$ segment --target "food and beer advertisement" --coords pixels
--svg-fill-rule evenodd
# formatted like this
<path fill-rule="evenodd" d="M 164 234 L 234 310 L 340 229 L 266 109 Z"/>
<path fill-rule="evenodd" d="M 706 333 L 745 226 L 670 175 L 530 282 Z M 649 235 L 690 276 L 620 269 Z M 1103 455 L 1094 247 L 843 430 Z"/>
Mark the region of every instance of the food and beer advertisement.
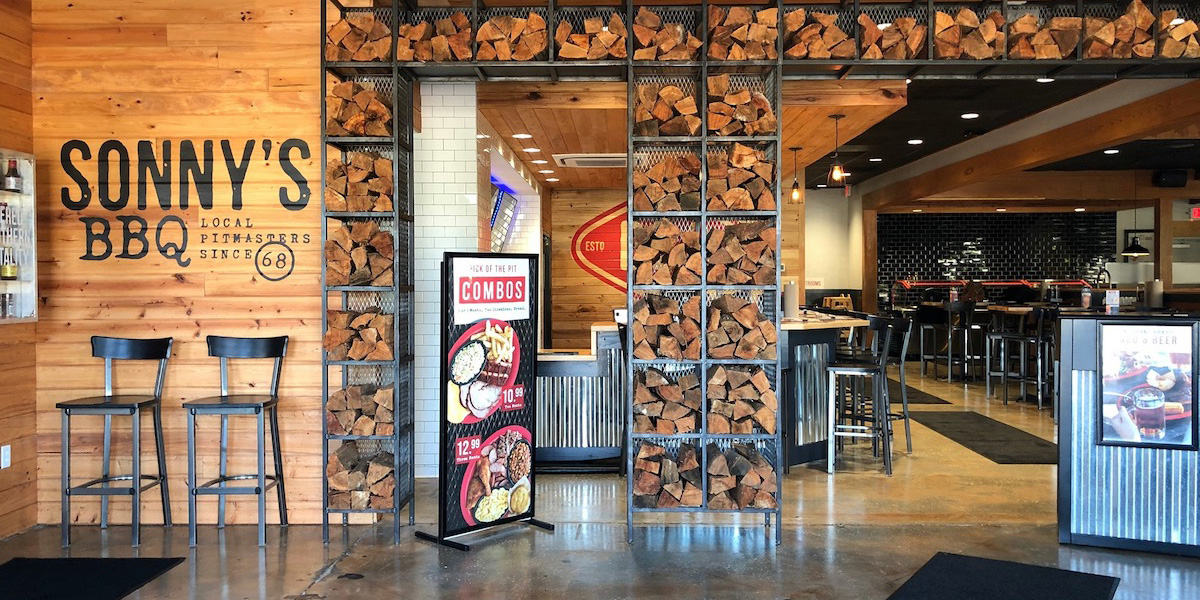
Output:
<path fill-rule="evenodd" d="M 444 261 L 442 350 L 444 356 L 441 406 L 440 531 L 443 538 L 533 516 L 534 498 L 533 478 L 535 369 L 537 357 L 537 284 L 537 257 L 528 255 L 447 253 Z"/>
<path fill-rule="evenodd" d="M 1193 326 L 1189 325 L 1131 325 L 1106 323 L 1101 325 L 1101 387 L 1100 444 L 1160 447 L 1190 449 L 1195 447 Z"/>

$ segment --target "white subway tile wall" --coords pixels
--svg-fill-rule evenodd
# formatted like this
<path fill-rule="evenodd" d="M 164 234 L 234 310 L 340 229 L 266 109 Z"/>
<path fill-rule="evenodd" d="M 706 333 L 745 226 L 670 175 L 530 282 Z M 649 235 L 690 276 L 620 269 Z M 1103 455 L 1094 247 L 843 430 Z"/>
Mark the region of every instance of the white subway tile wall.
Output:
<path fill-rule="evenodd" d="M 478 246 L 477 196 L 478 156 L 476 149 L 476 87 L 474 83 L 434 83 L 421 85 L 422 131 L 414 135 L 414 152 L 415 300 L 414 304 L 416 399 L 416 477 L 437 477 L 440 380 L 439 364 L 440 344 L 440 262 L 444 251 L 476 251 Z"/>

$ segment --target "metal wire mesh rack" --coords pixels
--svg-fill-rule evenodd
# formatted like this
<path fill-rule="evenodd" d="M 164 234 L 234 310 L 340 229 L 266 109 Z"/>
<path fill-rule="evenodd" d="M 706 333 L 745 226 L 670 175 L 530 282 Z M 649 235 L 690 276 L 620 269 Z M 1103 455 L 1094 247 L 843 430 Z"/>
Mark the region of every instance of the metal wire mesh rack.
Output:
<path fill-rule="evenodd" d="M 331 515 L 348 525 L 351 514 L 392 515 L 394 541 L 400 542 L 401 509 L 407 505 L 409 525 L 414 519 L 415 437 L 412 306 L 413 280 L 412 171 L 413 93 L 414 80 L 392 60 L 363 63 L 327 60 L 322 56 L 322 96 L 330 95 L 329 73 L 338 81 L 354 81 L 380 94 L 392 113 L 386 134 L 358 137 L 326 135 L 327 107 L 322 105 L 322 198 L 322 245 L 334 244 L 329 234 L 342 228 L 365 227 L 391 235 L 391 269 L 368 281 L 332 278 L 328 261 L 322 268 L 322 331 L 329 331 L 330 317 L 340 311 L 377 312 L 391 316 L 390 359 L 353 359 L 323 352 L 322 393 L 323 540 L 329 542 Z M 352 156 L 366 154 L 375 166 L 390 163 L 391 173 L 371 172 L 384 185 L 370 186 L 376 201 L 368 207 L 346 202 L 330 207 L 326 194 L 330 187 L 330 161 L 349 164 Z M 364 9 L 345 8 L 336 0 L 322 3 L 322 44 L 325 40 L 328 25 L 349 14 L 370 12 L 389 26 L 394 46 L 401 5 L 395 0 L 390 5 Z M 331 461 L 352 461 L 365 477 L 368 467 L 390 466 L 389 475 L 371 482 L 374 476 L 331 483 Z M 371 402 L 370 406 L 351 411 L 331 409 L 330 398 L 340 395 L 343 399 L 350 390 Z M 346 414 L 372 416 L 370 429 L 346 426 L 338 420 Z"/>

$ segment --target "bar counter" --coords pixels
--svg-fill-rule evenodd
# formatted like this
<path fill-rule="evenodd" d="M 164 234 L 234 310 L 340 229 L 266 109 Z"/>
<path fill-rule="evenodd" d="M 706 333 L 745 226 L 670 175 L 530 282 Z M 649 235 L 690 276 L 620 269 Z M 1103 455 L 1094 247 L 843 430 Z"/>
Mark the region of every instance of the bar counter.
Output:
<path fill-rule="evenodd" d="M 617 324 L 613 322 L 598 322 L 591 325 L 590 348 L 577 350 L 540 350 L 538 357 L 537 386 L 538 401 L 537 422 L 537 459 L 539 464 L 562 462 L 576 462 L 620 457 L 624 441 L 623 420 L 626 397 L 624 367 Z"/>

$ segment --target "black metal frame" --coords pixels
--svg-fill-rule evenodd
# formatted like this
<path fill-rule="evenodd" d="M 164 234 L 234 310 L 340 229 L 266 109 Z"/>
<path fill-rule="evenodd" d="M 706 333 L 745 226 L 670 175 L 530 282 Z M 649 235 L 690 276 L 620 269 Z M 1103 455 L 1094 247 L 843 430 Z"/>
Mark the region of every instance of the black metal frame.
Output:
<path fill-rule="evenodd" d="M 395 544 L 400 542 L 401 508 L 408 504 L 408 525 L 415 522 L 415 378 L 413 354 L 413 323 L 410 315 L 402 321 L 400 307 L 406 299 L 410 309 L 413 298 L 414 257 L 412 156 L 414 79 L 411 73 L 401 70 L 394 55 L 401 9 L 415 9 L 407 0 L 390 0 L 390 5 L 376 6 L 364 10 L 389 12 L 393 60 L 366 62 L 332 62 L 325 60 L 324 47 L 331 3 L 340 16 L 359 8 L 345 6 L 338 0 L 322 1 L 320 26 L 322 99 L 327 95 L 327 73 L 344 80 L 370 76 L 390 83 L 392 92 L 392 135 L 385 137 L 334 137 L 326 135 L 325 126 L 328 117 L 323 100 L 321 110 L 321 186 L 323 192 L 327 183 L 325 174 L 331 148 L 343 159 L 354 148 L 365 148 L 390 153 L 393 164 L 393 212 L 332 212 L 322 203 L 321 246 L 328 240 L 327 222 L 329 218 L 356 220 L 378 219 L 394 223 L 393 242 L 393 281 L 391 286 L 327 286 L 324 260 L 322 264 L 322 332 L 327 328 L 331 294 L 336 295 L 340 308 L 346 309 L 353 305 L 390 305 L 396 318 L 393 330 L 394 359 L 387 361 L 332 361 L 322 350 L 322 531 L 324 543 L 329 543 L 330 514 L 341 514 L 342 525 L 349 524 L 349 514 L 393 514 L 393 537 Z M 329 485 L 325 467 L 328 463 L 330 443 L 378 444 L 377 451 L 391 451 L 396 482 L 391 509 L 331 509 L 329 505 Z M 330 368 L 339 369 L 338 387 L 360 384 L 351 374 L 367 368 L 379 385 L 392 385 L 395 402 L 407 401 L 406 412 L 397 404 L 394 413 L 394 432 L 386 436 L 331 435 L 324 417 L 330 393 Z M 401 227 L 409 228 L 402 244 Z M 401 462 L 402 450 L 407 453 L 407 465 Z M 402 87 L 408 91 L 400 102 Z"/>

